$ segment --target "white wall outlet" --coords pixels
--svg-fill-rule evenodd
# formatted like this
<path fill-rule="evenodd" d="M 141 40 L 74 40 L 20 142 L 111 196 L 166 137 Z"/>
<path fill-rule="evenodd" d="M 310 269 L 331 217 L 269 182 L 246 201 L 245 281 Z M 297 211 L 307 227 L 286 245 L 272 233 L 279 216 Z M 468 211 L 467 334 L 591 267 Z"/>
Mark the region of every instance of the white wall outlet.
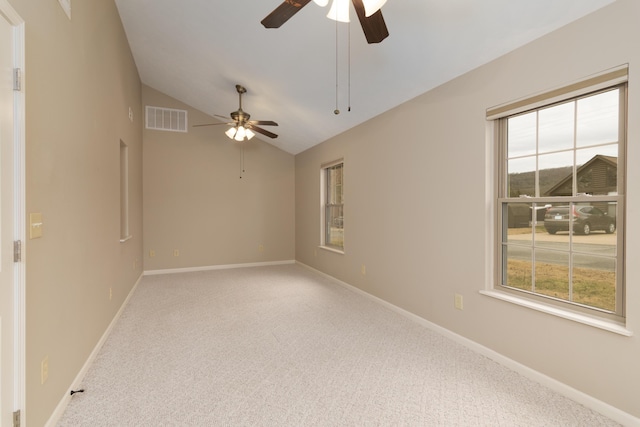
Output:
<path fill-rule="evenodd" d="M 173 254 L 174 257 L 179 257 L 180 255 L 180 250 L 178 249 L 174 249 Z"/>
<path fill-rule="evenodd" d="M 41 238 L 43 234 L 43 217 L 42 213 L 29 213 L 29 238 L 32 239 Z"/>
<path fill-rule="evenodd" d="M 151 249 L 149 252 L 149 257 L 155 257 L 156 255 L 155 250 Z"/>
<path fill-rule="evenodd" d="M 366 275 L 366 267 L 363 263 L 363 265 L 361 265 L 361 273 L 362 275 Z"/>
<path fill-rule="evenodd" d="M 111 302 L 113 294 L 112 289 L 110 286 L 109 291 L 109 299 Z"/>
<path fill-rule="evenodd" d="M 456 309 L 463 310 L 463 296 L 459 294 L 455 294 L 454 301 L 454 305 Z"/>
<path fill-rule="evenodd" d="M 258 247 L 258 251 L 260 252 L 264 252 L 264 245 L 262 244 L 261 243 Z"/>

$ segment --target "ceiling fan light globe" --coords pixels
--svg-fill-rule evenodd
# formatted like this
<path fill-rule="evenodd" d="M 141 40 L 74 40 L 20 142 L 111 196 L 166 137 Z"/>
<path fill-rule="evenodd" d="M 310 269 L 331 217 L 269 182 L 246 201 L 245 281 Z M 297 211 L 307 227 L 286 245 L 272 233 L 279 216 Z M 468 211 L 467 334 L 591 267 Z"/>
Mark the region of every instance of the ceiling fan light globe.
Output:
<path fill-rule="evenodd" d="M 321 7 L 325 7 L 328 3 L 328 0 L 313 0 L 317 5 Z"/>
<path fill-rule="evenodd" d="M 349 15 L 349 6 L 350 0 L 333 0 L 332 4 L 327 17 L 333 20 L 340 22 L 350 22 Z"/>
<path fill-rule="evenodd" d="M 244 127 L 243 126 L 239 126 L 234 139 L 237 141 L 243 141 L 245 137 L 246 131 Z"/>
<path fill-rule="evenodd" d="M 234 127 L 232 127 L 225 131 L 225 133 L 230 139 L 234 139 L 234 138 L 236 134 L 236 128 Z"/>
<path fill-rule="evenodd" d="M 256 134 L 249 129 L 246 129 L 245 132 L 245 136 L 247 140 L 248 140 L 252 139 L 255 135 Z"/>
<path fill-rule="evenodd" d="M 385 4 L 387 0 L 363 0 L 363 2 L 365 10 L 365 16 L 368 17 L 375 13 Z"/>

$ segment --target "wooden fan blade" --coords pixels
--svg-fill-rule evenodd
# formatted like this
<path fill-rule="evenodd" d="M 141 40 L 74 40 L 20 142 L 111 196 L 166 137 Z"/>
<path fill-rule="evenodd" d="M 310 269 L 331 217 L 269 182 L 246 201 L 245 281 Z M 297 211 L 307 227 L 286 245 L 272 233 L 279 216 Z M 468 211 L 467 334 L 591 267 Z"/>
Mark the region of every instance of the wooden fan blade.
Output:
<path fill-rule="evenodd" d="M 380 42 L 390 35 L 389 34 L 381 10 L 376 11 L 375 13 L 366 18 L 364 5 L 362 0 L 352 0 L 355 9 L 368 43 L 371 44 Z"/>
<path fill-rule="evenodd" d="M 279 136 L 276 134 L 256 126 L 255 126 L 251 124 L 247 127 L 250 129 L 254 131 L 269 137 L 272 138 L 276 138 Z"/>
<path fill-rule="evenodd" d="M 248 122 L 251 125 L 261 125 L 274 126 L 278 126 L 278 125 L 276 122 L 272 121 L 270 121 L 252 120 Z"/>
<path fill-rule="evenodd" d="M 286 0 L 275 9 L 266 17 L 261 22 L 265 28 L 278 28 L 282 25 L 301 9 L 312 0 Z"/>
<path fill-rule="evenodd" d="M 192 127 L 200 127 L 207 126 L 224 125 L 235 125 L 234 121 L 229 123 L 218 123 L 200 124 L 192 125 Z"/>

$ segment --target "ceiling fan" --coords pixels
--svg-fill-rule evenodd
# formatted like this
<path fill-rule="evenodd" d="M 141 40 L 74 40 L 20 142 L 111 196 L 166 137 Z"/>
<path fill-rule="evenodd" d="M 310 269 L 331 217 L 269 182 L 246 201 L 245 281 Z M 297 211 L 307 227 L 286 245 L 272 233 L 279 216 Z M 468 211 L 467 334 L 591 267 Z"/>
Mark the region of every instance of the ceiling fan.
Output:
<path fill-rule="evenodd" d="M 271 138 L 277 138 L 278 135 L 262 128 L 256 125 L 267 126 L 279 126 L 276 122 L 272 121 L 254 120 L 250 120 L 250 114 L 246 112 L 242 109 L 242 95 L 247 92 L 246 88 L 241 85 L 237 84 L 236 89 L 239 95 L 239 105 L 238 109 L 230 114 L 231 118 L 214 114 L 214 116 L 233 121 L 224 123 L 215 123 L 194 125 L 193 127 L 220 125 L 230 125 L 231 127 L 224 133 L 230 138 L 239 141 L 249 140 L 255 135 L 254 132 L 256 132 Z"/>
<path fill-rule="evenodd" d="M 385 39 L 389 34 L 384 20 L 380 8 L 387 0 L 351 0 L 359 20 L 368 43 L 378 43 Z M 265 28 L 278 28 L 287 21 L 303 7 L 307 5 L 311 0 L 285 0 L 282 4 L 275 9 L 266 17 L 261 22 Z M 332 8 L 327 16 L 335 20 L 348 21 L 348 9 L 347 12 L 347 17 L 338 18 L 338 3 L 344 4 L 348 8 L 348 0 L 333 0 Z M 325 6 L 329 0 L 313 0 L 321 6 Z"/>

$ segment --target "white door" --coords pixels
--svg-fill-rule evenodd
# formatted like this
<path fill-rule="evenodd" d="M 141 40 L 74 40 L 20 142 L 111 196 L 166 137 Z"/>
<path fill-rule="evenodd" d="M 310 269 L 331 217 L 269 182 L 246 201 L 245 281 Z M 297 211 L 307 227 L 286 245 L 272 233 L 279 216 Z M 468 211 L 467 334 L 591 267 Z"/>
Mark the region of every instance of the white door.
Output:
<path fill-rule="evenodd" d="M 15 400 L 16 369 L 17 365 L 15 359 L 15 321 L 14 317 L 16 313 L 13 248 L 14 230 L 14 109 L 13 73 L 14 65 L 14 27 L 0 11 L 0 381 L 1 385 L 0 392 L 0 427 L 8 427 L 12 425 Z"/>

